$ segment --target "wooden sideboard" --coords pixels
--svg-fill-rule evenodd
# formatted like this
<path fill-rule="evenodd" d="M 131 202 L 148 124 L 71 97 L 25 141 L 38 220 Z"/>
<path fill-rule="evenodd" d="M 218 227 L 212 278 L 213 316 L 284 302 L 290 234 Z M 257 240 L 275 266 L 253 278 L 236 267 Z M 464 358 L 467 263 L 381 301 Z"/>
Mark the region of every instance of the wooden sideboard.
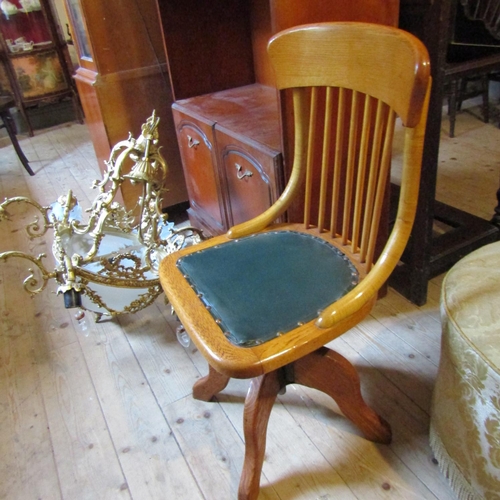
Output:
<path fill-rule="evenodd" d="M 173 104 L 173 113 L 190 199 L 190 214 L 193 221 L 213 234 L 224 232 L 233 225 L 244 221 L 263 212 L 276 200 L 282 190 L 282 159 L 279 129 L 279 113 L 275 89 L 263 85 L 254 84 L 178 101 Z"/>

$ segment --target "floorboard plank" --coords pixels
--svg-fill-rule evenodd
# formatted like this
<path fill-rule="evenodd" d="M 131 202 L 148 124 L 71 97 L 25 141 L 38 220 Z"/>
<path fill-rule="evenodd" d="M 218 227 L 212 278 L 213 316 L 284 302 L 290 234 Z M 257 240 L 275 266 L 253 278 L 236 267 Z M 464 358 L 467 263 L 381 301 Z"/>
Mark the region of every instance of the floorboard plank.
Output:
<path fill-rule="evenodd" d="M 0 337 L 0 457 L 0 498 L 19 500 L 31 498 L 50 498 L 56 500 L 62 497 L 52 449 L 51 434 L 45 411 L 44 403 L 40 389 L 41 383 L 33 353 L 35 348 L 32 337 L 33 333 L 25 323 L 20 322 L 11 314 L 6 315 L 7 311 L 3 308 L 2 321 L 2 333 Z"/>
<path fill-rule="evenodd" d="M 172 498 L 189 500 L 203 498 L 190 472 L 183 455 L 151 389 L 149 382 L 145 375 L 120 326 L 114 321 L 104 321 L 96 324 L 89 321 L 89 333 L 79 339 L 105 420 L 131 494 L 134 499 L 155 500 L 159 498 Z"/>
<path fill-rule="evenodd" d="M 45 404 L 60 484 L 63 497 L 77 500 L 95 498 L 105 499 L 132 498 L 117 456 L 118 452 L 109 434 L 108 425 L 104 416 L 81 350 L 79 343 L 73 343 L 55 351 L 50 351 L 48 359 L 39 361 L 41 391 Z"/>

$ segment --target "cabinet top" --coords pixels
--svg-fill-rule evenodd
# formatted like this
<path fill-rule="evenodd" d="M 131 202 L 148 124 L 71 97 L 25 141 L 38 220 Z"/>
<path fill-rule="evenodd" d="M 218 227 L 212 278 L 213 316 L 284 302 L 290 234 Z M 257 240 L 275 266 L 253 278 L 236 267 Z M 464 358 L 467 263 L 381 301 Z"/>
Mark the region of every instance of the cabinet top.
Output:
<path fill-rule="evenodd" d="M 280 138 L 278 91 L 274 88 L 258 84 L 253 84 L 223 91 L 198 96 L 178 101 L 173 105 L 175 109 L 197 115 L 221 126 L 235 134 L 246 136 L 277 151 L 281 151 Z"/>

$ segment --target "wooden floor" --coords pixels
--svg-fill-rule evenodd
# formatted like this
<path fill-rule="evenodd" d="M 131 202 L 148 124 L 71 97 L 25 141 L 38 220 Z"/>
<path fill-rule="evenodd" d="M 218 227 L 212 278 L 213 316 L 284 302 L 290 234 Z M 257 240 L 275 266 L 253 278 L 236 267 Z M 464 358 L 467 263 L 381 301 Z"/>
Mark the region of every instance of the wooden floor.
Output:
<path fill-rule="evenodd" d="M 55 286 L 31 300 L 21 287 L 27 267 L 25 262 L 15 259 L 0 264 L 0 498 L 11 500 L 44 499 L 235 500 L 243 458 L 242 413 L 247 381 L 232 381 L 215 404 L 192 400 L 191 386 L 206 370 L 206 364 L 195 348 L 185 349 L 175 339 L 176 324 L 162 298 L 143 312 L 96 324 L 88 313 L 83 325 L 75 319 L 74 310 L 64 310 L 62 298 L 55 295 Z M 427 442 L 431 396 L 438 366 L 440 346 L 439 292 L 442 276 L 430 282 L 428 304 L 417 308 L 391 289 L 366 322 L 332 343 L 332 347 L 352 361 L 359 370 L 366 400 L 392 424 L 394 439 L 390 447 L 369 442 L 340 414 L 334 402 L 318 392 L 291 385 L 276 404 L 270 420 L 260 499 L 302 500 L 379 499 L 451 499 L 455 498 L 440 472 Z M 99 172 L 85 125 L 72 124 L 37 132 L 34 138 L 22 138 L 21 143 L 37 175 L 29 177 L 18 162 L 10 144 L 0 148 L 0 197 L 29 196 L 46 206 L 71 188 L 85 209 L 96 194 L 88 188 Z M 458 119 L 456 139 L 450 140 L 443 136 L 438 198 L 487 218 L 491 217 L 499 178 L 500 130 L 462 113 Z M 15 249 L 46 254 L 51 267 L 51 239 L 28 241 L 22 229 L 34 212 L 12 209 L 12 221 L 0 223 L 0 251 Z"/>

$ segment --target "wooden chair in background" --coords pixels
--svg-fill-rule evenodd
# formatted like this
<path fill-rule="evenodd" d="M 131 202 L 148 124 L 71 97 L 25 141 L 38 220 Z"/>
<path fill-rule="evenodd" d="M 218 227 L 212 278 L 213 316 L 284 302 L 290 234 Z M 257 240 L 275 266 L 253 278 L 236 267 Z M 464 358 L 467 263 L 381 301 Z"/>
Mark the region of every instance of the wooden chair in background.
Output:
<path fill-rule="evenodd" d="M 372 441 L 390 443 L 390 425 L 366 405 L 361 395 L 359 377 L 350 362 L 324 345 L 359 323 L 370 312 L 379 291 L 397 264 L 410 235 L 416 208 L 430 83 L 430 66 L 427 51 L 417 38 L 396 28 L 360 23 L 327 23 L 296 27 L 280 33 L 270 40 L 268 51 L 275 70 L 278 88 L 293 93 L 295 136 L 293 171 L 283 194 L 273 206 L 258 217 L 232 228 L 228 233 L 168 256 L 160 265 L 160 282 L 186 331 L 209 363 L 209 374 L 194 385 L 193 397 L 207 402 L 225 387 L 231 377 L 252 379 L 244 408 L 245 457 L 238 499 L 257 499 L 265 448 L 267 424 L 276 396 L 289 384 L 296 383 L 319 389 L 334 398 L 342 412 Z M 374 263 L 375 244 L 390 167 L 393 133 L 397 115 L 406 128 L 400 199 L 397 217 L 386 246 Z M 299 195 L 304 195 L 304 222 L 273 224 Z"/>
<path fill-rule="evenodd" d="M 488 123 L 490 118 L 489 103 L 489 83 L 500 70 L 500 0 L 453 0 L 450 16 L 450 37 L 444 69 L 445 90 L 448 97 L 449 137 L 455 137 L 456 111 L 460 111 L 463 101 L 476 96 L 482 96 L 481 114 L 484 122 Z"/>

